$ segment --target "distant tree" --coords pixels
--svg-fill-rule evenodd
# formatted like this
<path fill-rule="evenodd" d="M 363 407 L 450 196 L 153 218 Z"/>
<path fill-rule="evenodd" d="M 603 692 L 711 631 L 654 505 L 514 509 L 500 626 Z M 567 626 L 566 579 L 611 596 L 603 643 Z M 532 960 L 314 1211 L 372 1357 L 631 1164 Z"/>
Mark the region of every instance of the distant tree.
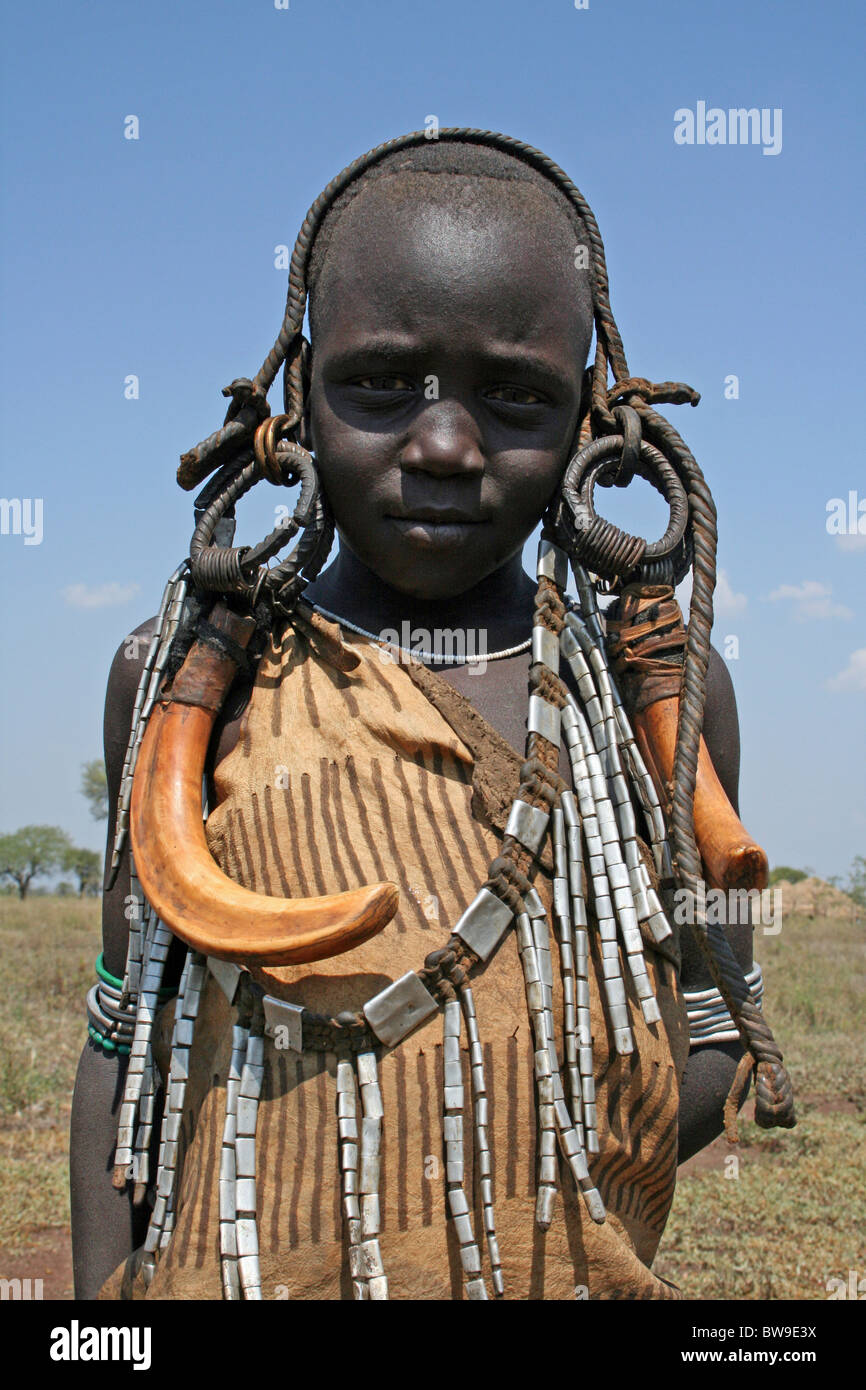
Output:
<path fill-rule="evenodd" d="M 62 867 L 64 871 L 73 873 L 78 881 L 78 895 L 83 896 L 87 893 L 93 894 L 97 892 L 102 872 L 102 856 L 96 851 L 72 846 L 63 858 Z"/>
<path fill-rule="evenodd" d="M 769 878 L 769 884 L 773 885 L 781 881 L 786 881 L 792 883 L 796 883 L 805 880 L 809 875 L 805 871 L 784 866 L 775 867 L 770 873 Z"/>
<path fill-rule="evenodd" d="M 854 858 L 851 866 L 847 891 L 850 896 L 858 906 L 866 908 L 866 856 L 859 855 Z"/>
<path fill-rule="evenodd" d="M 104 761 L 100 758 L 83 764 L 80 789 L 82 794 L 89 803 L 91 815 L 97 820 L 106 819 L 108 814 L 108 796 L 107 781 Z"/>
<path fill-rule="evenodd" d="M 52 873 L 61 867 L 65 856 L 72 847 L 70 837 L 59 827 L 40 825 L 30 825 L 22 828 L 12 834 L 0 836 L 0 877 L 11 879 L 17 886 L 19 898 L 24 899 L 34 878 Z"/>

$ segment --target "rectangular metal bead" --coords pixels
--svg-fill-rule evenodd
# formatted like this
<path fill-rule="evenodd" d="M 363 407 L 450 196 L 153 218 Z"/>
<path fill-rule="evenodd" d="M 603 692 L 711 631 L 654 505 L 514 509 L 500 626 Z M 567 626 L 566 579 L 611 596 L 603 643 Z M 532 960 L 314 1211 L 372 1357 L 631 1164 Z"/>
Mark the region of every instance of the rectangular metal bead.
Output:
<path fill-rule="evenodd" d="M 358 1248 L 360 1253 L 363 1273 L 368 1278 L 375 1278 L 384 1276 L 384 1270 L 380 1248 L 377 1239 L 364 1240 Z"/>
<path fill-rule="evenodd" d="M 466 1196 L 462 1188 L 456 1188 L 448 1191 L 447 1196 L 451 1214 L 455 1219 L 467 1215 L 469 1210 Z"/>
<path fill-rule="evenodd" d="M 438 1011 L 437 1003 L 416 974 L 410 971 L 364 1004 L 363 1012 L 374 1033 L 387 1046 L 394 1046 L 417 1027 Z"/>
<path fill-rule="evenodd" d="M 514 915 L 511 908 L 488 889 L 483 888 L 458 920 L 453 933 L 460 937 L 481 960 L 486 962 L 512 923 Z"/>
<path fill-rule="evenodd" d="M 280 1047 L 287 1047 L 299 1053 L 303 1050 L 302 1023 L 302 1007 L 265 994 L 262 1001 L 264 1010 L 266 1035 L 276 1039 Z"/>
<path fill-rule="evenodd" d="M 525 896 L 525 904 L 527 913 L 530 918 L 534 920 L 538 918 L 545 918 L 547 914 L 543 903 L 537 891 L 533 887 Z"/>
<path fill-rule="evenodd" d="M 376 1083 L 378 1079 L 378 1070 L 375 1055 L 369 1051 L 357 1054 L 356 1063 L 358 1084 L 362 1087 Z"/>
<path fill-rule="evenodd" d="M 236 1203 L 238 1212 L 256 1212 L 256 1185 L 254 1179 L 239 1179 L 236 1184 Z"/>
<path fill-rule="evenodd" d="M 577 830 L 579 826 L 579 821 L 577 807 L 575 801 L 573 792 L 569 790 L 561 792 L 560 800 L 567 831 Z M 565 710 L 563 710 L 563 721 L 565 716 Z"/>
<path fill-rule="evenodd" d="M 461 1062 L 445 1060 L 444 1065 L 444 1084 L 446 1088 L 462 1086 L 463 1082 L 463 1074 Z"/>
<path fill-rule="evenodd" d="M 532 852 L 537 853 L 549 823 L 549 812 L 532 806 L 518 798 L 513 802 L 505 828 L 505 834 L 512 837 Z M 530 704 L 532 699 L 537 697 L 530 697 Z"/>
<path fill-rule="evenodd" d="M 380 1203 L 378 1194 L 370 1194 L 362 1197 L 361 1202 L 361 1213 L 362 1235 L 368 1238 L 379 1234 L 381 1222 Z"/>
<path fill-rule="evenodd" d="M 541 662 L 558 675 L 559 669 L 560 643 L 556 635 L 548 629 L 540 625 L 534 625 L 532 632 L 532 663 Z"/>
<path fill-rule="evenodd" d="M 554 877 L 554 910 L 556 914 L 562 917 L 567 917 L 569 913 L 569 886 L 566 878 Z"/>
<path fill-rule="evenodd" d="M 366 1119 L 382 1120 L 384 1112 L 381 1090 L 377 1082 L 361 1086 L 361 1097 L 363 1113 Z"/>
<path fill-rule="evenodd" d="M 529 696 L 527 728 L 530 733 L 536 733 L 555 745 L 559 745 L 561 732 L 561 710 L 536 694 Z"/>
<path fill-rule="evenodd" d="M 566 587 L 568 580 L 568 560 L 565 551 L 544 537 L 539 543 L 537 563 L 537 577 L 546 577 L 552 579 L 562 590 Z"/>
<path fill-rule="evenodd" d="M 474 1240 L 474 1234 L 471 1220 L 468 1214 L 454 1215 L 453 1222 L 456 1236 L 459 1244 L 464 1245 L 470 1243 Z"/>

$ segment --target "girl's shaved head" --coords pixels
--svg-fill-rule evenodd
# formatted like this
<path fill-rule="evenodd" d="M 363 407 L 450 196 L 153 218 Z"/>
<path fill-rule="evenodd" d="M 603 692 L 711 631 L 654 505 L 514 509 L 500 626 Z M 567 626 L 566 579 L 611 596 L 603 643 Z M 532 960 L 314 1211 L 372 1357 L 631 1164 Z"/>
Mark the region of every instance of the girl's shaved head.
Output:
<path fill-rule="evenodd" d="M 467 235 L 476 234 L 492 221 L 508 214 L 525 238 L 548 249 L 552 261 L 571 271 L 569 277 L 582 318 L 592 319 L 592 300 L 586 232 L 577 211 L 552 180 L 517 157 L 497 149 L 467 142 L 434 140 L 388 155 L 355 179 L 330 207 L 314 240 L 307 272 L 311 329 L 315 338 L 316 324 L 326 315 L 339 277 L 332 273 L 340 264 L 341 254 L 360 232 L 369 237 L 372 229 L 367 215 L 372 208 L 392 207 L 395 213 L 424 205 L 442 210 L 466 226 Z M 389 238 L 380 234 L 382 261 L 389 260 Z M 373 221 L 382 228 L 381 217 Z"/>

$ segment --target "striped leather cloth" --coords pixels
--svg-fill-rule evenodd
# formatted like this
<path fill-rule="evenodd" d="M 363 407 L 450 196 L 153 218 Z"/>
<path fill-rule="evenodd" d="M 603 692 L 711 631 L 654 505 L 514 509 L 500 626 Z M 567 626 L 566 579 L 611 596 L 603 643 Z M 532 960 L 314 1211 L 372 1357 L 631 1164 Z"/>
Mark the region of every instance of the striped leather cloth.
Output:
<path fill-rule="evenodd" d="M 377 880 L 393 880 L 400 888 L 399 914 L 377 938 L 346 954 L 306 966 L 279 968 L 283 998 L 324 1013 L 357 1008 L 390 981 L 424 963 L 476 893 L 497 850 L 522 759 L 435 671 L 423 677 L 435 705 L 401 666 L 382 660 L 380 648 L 360 636 L 345 642 L 362 660 L 349 674 L 337 671 L 288 626 L 261 661 L 237 746 L 216 770 L 217 803 L 206 824 L 209 847 L 224 871 L 250 889 L 285 896 L 329 893 Z M 498 1232 L 508 1299 L 666 1298 L 678 1295 L 650 1270 L 672 1201 L 676 1173 L 679 1084 L 688 1054 L 688 1030 L 672 957 L 645 935 L 644 950 L 664 1021 L 650 1028 L 632 1007 L 636 1053 L 622 1059 L 613 1054 L 597 988 L 602 962 L 593 950 L 592 1008 L 601 1151 L 590 1163 L 609 1216 L 602 1227 L 591 1223 L 565 1169 L 550 1231 L 535 1229 L 536 1129 L 531 1036 L 514 932 L 475 978 L 474 989 L 491 1099 L 490 1130 Z M 268 1038 L 257 1144 L 257 1197 L 263 1297 L 337 1300 L 352 1296 L 341 1231 L 334 1055 L 279 1052 Z M 438 1015 L 383 1057 L 380 1070 L 384 1101 L 381 1247 L 392 1299 L 461 1298 L 460 1264 L 446 1213 L 442 1133 L 442 1020 Z M 218 1178 L 232 1012 L 213 978 L 209 978 L 195 1041 L 184 1125 L 185 1151 L 175 1234 L 149 1289 L 150 1298 L 220 1298 Z M 549 849 L 535 881 L 546 904 L 551 896 Z M 473 1191 L 471 1125 L 467 1124 L 467 1191 Z M 555 991 L 554 1014 L 561 1017 L 561 996 Z"/>

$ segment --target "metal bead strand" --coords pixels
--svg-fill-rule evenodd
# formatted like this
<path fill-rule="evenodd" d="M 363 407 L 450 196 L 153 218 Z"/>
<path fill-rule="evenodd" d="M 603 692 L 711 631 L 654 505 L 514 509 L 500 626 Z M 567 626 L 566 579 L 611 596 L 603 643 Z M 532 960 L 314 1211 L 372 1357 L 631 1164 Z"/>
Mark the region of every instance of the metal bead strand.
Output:
<path fill-rule="evenodd" d="M 576 659 L 582 662 L 584 652 L 588 654 L 595 671 L 604 712 L 607 735 L 607 775 L 613 785 L 618 819 L 626 853 L 626 861 L 639 920 L 648 922 L 654 939 L 659 942 L 671 936 L 672 932 L 651 883 L 636 842 L 636 828 L 629 790 L 624 773 L 622 757 L 627 755 L 627 744 L 630 739 L 639 760 L 640 755 L 623 706 L 617 707 L 615 682 L 605 663 L 603 653 L 592 646 L 590 636 L 578 625 L 571 625 L 582 650 L 576 653 Z M 640 759 L 642 770 L 638 777 L 650 812 L 652 842 L 656 861 L 663 873 L 669 864 L 669 850 L 662 816 L 652 779 Z M 621 756 L 620 739 L 623 745 Z M 627 737 L 622 732 L 624 726 Z"/>
<path fill-rule="evenodd" d="M 491 1268 L 491 1275 L 495 1297 L 500 1297 L 505 1293 L 495 1221 L 492 1161 L 488 1138 L 489 1113 L 483 1056 L 472 990 L 467 982 L 460 988 L 460 1001 L 470 1047 L 470 1064 L 473 1101 L 475 1147 L 482 1206 L 482 1216 Z M 462 1118 L 451 1133 L 462 1140 Z M 450 1139 L 446 1130 L 446 1145 Z"/>
<path fill-rule="evenodd" d="M 339 1159 L 343 1212 L 347 1229 L 349 1260 L 354 1298 L 360 1301 L 368 1298 L 367 1280 L 363 1273 L 360 1252 L 361 1236 L 361 1210 L 358 1189 L 359 1155 L 359 1136 L 357 1120 L 356 1078 L 352 1062 L 347 1058 L 340 1058 L 337 1063 L 336 1082 Z"/>
<path fill-rule="evenodd" d="M 381 1226 L 380 1177 L 382 1128 L 384 1111 L 375 1052 L 369 1051 L 357 1054 L 355 1062 L 361 1102 L 361 1134 L 358 1188 L 360 1203 L 360 1241 L 357 1246 L 358 1276 L 366 1285 L 365 1297 L 372 1301 L 386 1301 L 388 1297 L 388 1282 L 385 1273 L 379 1241 Z"/>
<path fill-rule="evenodd" d="M 670 853 L 663 816 L 653 780 L 648 772 L 633 733 L 613 676 L 606 664 L 604 650 L 595 645 L 591 636 L 575 614 L 571 613 L 566 618 L 566 635 L 561 639 L 563 648 L 581 691 L 595 683 L 583 657 L 588 656 L 595 672 L 605 715 L 607 747 L 614 751 L 621 768 L 623 757 L 629 768 L 631 780 L 640 802 L 657 871 L 663 876 L 669 875 L 671 870 Z M 648 875 L 644 865 L 640 876 L 648 882 Z M 631 800 L 628 796 L 628 809 L 632 819 Z"/>
<path fill-rule="evenodd" d="M 646 1023 L 660 1022 L 660 1015 L 646 968 L 639 926 L 638 910 L 627 865 L 624 861 L 624 851 L 620 843 L 618 822 L 607 790 L 604 772 L 595 740 L 600 740 L 595 728 L 590 731 L 578 705 L 574 703 L 569 707 L 573 714 L 590 780 L 601 837 L 606 876 L 630 971 Z M 605 743 L 602 750 L 612 758 L 616 755 Z M 641 898 L 648 911 L 645 892 L 641 892 Z"/>
<path fill-rule="evenodd" d="M 173 1152 L 167 1150 L 172 1089 L 177 1085 L 178 1070 L 175 1066 L 175 1048 L 179 1025 L 182 1018 L 183 998 L 192 965 L 192 952 L 185 959 L 178 995 L 175 1000 L 175 1016 L 172 1035 L 170 1070 L 166 1090 L 166 1095 L 160 1139 L 155 1199 L 143 1246 L 146 1277 L 149 1283 L 155 1269 L 157 1254 L 163 1243 L 162 1238 L 167 1222 L 169 1207 L 173 1194 L 177 1143 Z"/>
<path fill-rule="evenodd" d="M 123 981 L 123 991 L 136 1000 L 141 987 L 141 972 L 144 938 L 151 909 L 145 900 L 135 868 L 134 858 L 130 849 L 129 861 L 130 867 L 130 895 L 133 900 L 133 910 L 129 920 L 129 935 Z"/>
<path fill-rule="evenodd" d="M 610 821 L 604 816 L 599 802 L 605 791 L 600 771 L 591 776 L 581 731 L 582 713 L 575 701 L 570 700 L 563 711 L 563 729 L 571 761 L 574 783 L 579 805 L 582 831 L 586 839 L 595 910 L 600 936 L 605 995 L 613 1028 L 616 1051 L 620 1056 L 633 1052 L 634 1042 L 627 1009 L 625 987 L 620 968 L 616 920 L 608 875 L 604 837 L 610 834 Z M 607 813 L 612 821 L 613 813 L 608 801 Z"/>
<path fill-rule="evenodd" d="M 578 1137 L 582 1146 L 586 1145 L 586 1136 L 584 1131 L 582 1090 L 579 1065 L 577 1015 L 577 995 L 575 984 L 574 938 L 569 897 L 569 873 L 564 814 L 560 804 L 553 812 L 552 827 L 555 873 L 553 886 L 554 918 L 557 927 L 563 1000 L 563 1040 L 565 1065 L 568 1077 L 572 1112 Z"/>
<path fill-rule="evenodd" d="M 587 917 L 583 880 L 584 871 L 579 816 L 573 793 L 566 790 L 560 798 L 566 829 L 569 884 L 574 936 L 574 961 L 576 1001 L 579 1083 L 582 1105 L 586 1149 L 588 1153 L 599 1153 L 592 1041 L 592 1028 L 590 1004 L 589 963 L 589 943 Z"/>
<path fill-rule="evenodd" d="M 135 1112 L 135 1140 L 132 1164 L 132 1175 L 134 1183 L 133 1202 L 137 1203 L 144 1200 L 150 1173 L 150 1153 L 158 1085 L 155 1064 L 151 1047 L 149 1047 L 145 1060 Z M 158 924 L 158 919 L 151 905 L 145 902 L 144 914 L 140 931 L 143 955 L 148 948 Z M 139 993 L 141 988 L 142 975 L 139 971 Z M 159 998 L 157 994 L 157 1007 L 160 1007 Z"/>
<path fill-rule="evenodd" d="M 173 1231 L 179 1142 L 189 1069 L 189 1058 L 206 970 L 206 957 L 194 952 L 189 952 L 185 963 L 179 992 L 175 1004 L 175 1018 L 172 1037 L 169 1073 L 161 1129 L 156 1184 L 156 1198 L 145 1242 L 145 1250 L 154 1251 L 165 1248 Z"/>
<path fill-rule="evenodd" d="M 116 873 L 128 831 L 133 776 L 145 725 L 153 706 L 160 678 L 166 663 L 170 646 L 179 625 L 189 583 L 184 576 L 187 563 L 185 560 L 170 578 L 166 586 L 145 662 L 139 680 L 132 716 L 130 733 L 122 769 L 115 828 L 115 835 L 109 877 Z"/>
<path fill-rule="evenodd" d="M 551 1059 L 544 1022 L 545 994 L 535 941 L 534 929 L 528 913 L 520 913 L 516 920 L 517 941 L 525 982 L 527 1002 L 535 1045 L 535 1058 L 534 1062 L 538 1097 L 539 1154 L 538 1163 L 538 1183 L 535 1218 L 537 1227 L 545 1231 L 551 1224 L 557 1184 L 556 1150 L 557 1146 Z"/>
<path fill-rule="evenodd" d="M 539 1054 L 546 1050 L 549 1061 L 549 1078 L 543 1082 L 539 1079 L 539 1096 L 543 1103 L 552 1105 L 554 1126 L 561 1150 L 592 1219 L 601 1225 L 605 1219 L 604 1205 L 590 1175 L 583 1145 L 565 1100 L 560 1067 L 556 1046 L 552 1008 L 552 976 L 547 915 L 540 900 L 534 905 L 530 920 L 545 1004 L 533 1021 L 536 1033 L 537 1072 L 543 1068 Z"/>
<path fill-rule="evenodd" d="M 473 1301 L 488 1301 L 487 1289 L 481 1274 L 481 1262 L 464 1185 L 463 1115 L 464 1095 L 460 1049 L 461 1023 L 461 1004 L 457 998 L 445 1002 L 443 1013 L 444 1104 L 443 1127 L 445 1140 L 447 1200 L 459 1246 L 460 1259 L 465 1276 L 467 1297 Z M 486 1098 L 480 1110 L 476 1107 L 476 1115 L 486 1119 Z"/>
<path fill-rule="evenodd" d="M 669 877 L 672 873 L 670 852 L 663 815 L 654 782 L 646 767 L 629 722 L 626 709 L 612 673 L 607 667 L 611 691 L 625 755 L 632 775 L 632 780 L 644 813 L 658 873 L 663 877 Z M 575 568 L 575 575 L 581 596 L 581 616 L 573 610 L 566 615 L 566 623 L 579 640 L 585 631 L 590 641 L 605 659 L 606 653 L 605 639 L 594 589 L 585 571 Z"/>
<path fill-rule="evenodd" d="M 159 1003 L 158 997 L 172 935 L 169 929 L 154 916 L 145 938 L 141 985 L 136 1014 L 135 1031 L 131 1047 L 124 1088 L 124 1097 L 120 1108 L 113 1180 L 115 1186 L 122 1187 L 131 1175 L 133 1140 L 139 1101 L 147 1068 L 151 1063 L 151 1039 L 154 1020 Z"/>
<path fill-rule="evenodd" d="M 221 1275 L 224 1300 L 240 1301 L 241 1291 L 238 1264 L 237 1229 L 237 1177 L 236 1146 L 239 1112 L 239 1095 L 249 1036 L 249 1027 L 239 1021 L 234 1023 L 232 1031 L 232 1046 L 226 1086 L 226 1105 L 220 1164 L 219 1195 L 219 1228 Z M 255 1135 L 255 1108 L 245 1101 L 239 1117 L 244 1136 L 249 1132 Z"/>
<path fill-rule="evenodd" d="M 264 1073 L 264 1019 L 261 1003 L 257 1000 L 248 1037 L 238 1093 L 238 1115 L 235 1145 L 236 1180 L 235 1184 L 236 1234 L 239 1279 L 243 1296 L 247 1301 L 262 1301 L 262 1294 L 256 1214 L 255 1139 L 259 1103 Z"/>

